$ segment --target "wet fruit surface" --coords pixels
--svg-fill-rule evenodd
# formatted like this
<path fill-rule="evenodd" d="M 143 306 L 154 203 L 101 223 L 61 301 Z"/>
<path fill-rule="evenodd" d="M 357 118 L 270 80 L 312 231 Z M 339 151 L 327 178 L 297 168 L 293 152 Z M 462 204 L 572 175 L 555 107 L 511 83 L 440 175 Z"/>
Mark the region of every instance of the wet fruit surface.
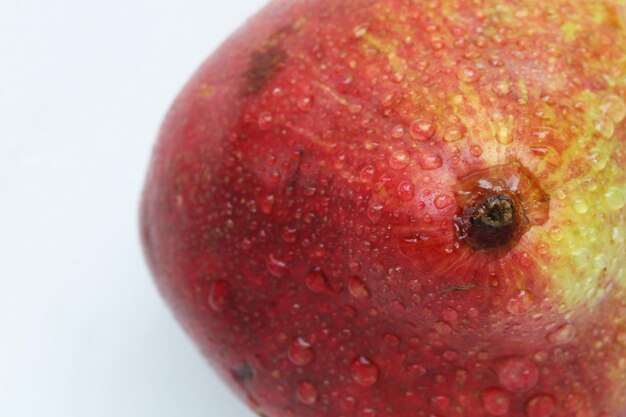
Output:
<path fill-rule="evenodd" d="M 276 0 L 254 18 L 207 61 L 186 86 L 167 116 L 154 155 L 142 202 L 142 235 L 148 260 L 159 288 L 178 318 L 216 369 L 255 411 L 267 417 L 519 417 L 623 417 L 626 413 L 626 102 L 626 5 L 622 0 L 538 2 L 534 1 Z"/>

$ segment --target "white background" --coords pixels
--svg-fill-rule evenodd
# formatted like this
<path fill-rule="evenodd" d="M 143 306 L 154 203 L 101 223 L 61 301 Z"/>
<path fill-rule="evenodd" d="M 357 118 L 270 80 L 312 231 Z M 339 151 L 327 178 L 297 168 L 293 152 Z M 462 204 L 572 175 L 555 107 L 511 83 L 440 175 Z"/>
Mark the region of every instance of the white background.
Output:
<path fill-rule="evenodd" d="M 248 417 L 254 415 L 225 388 L 173 320 L 151 282 L 140 251 L 137 220 L 138 201 L 150 153 L 160 122 L 172 99 L 203 59 L 229 34 L 264 4 L 266 0 L 89 0 L 0 0 L 0 417 L 125 417 Z"/>

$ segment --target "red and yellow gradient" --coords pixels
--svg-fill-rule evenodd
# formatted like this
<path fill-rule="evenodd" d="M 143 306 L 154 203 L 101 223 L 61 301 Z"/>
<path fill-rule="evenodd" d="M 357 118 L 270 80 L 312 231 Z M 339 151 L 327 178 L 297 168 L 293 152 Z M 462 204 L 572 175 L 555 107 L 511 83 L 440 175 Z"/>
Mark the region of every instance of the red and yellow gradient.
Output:
<path fill-rule="evenodd" d="M 219 372 L 260 413 L 269 417 L 401 417 L 434 416 L 623 417 L 626 413 L 626 67 L 626 5 L 625 1 L 435 0 L 276 0 L 227 41 L 198 71 L 175 102 L 163 126 L 147 182 L 142 207 L 142 231 L 147 257 L 159 287 L 177 316 Z M 478 192 L 507 194 L 515 204 L 517 224 L 511 239 L 494 247 L 467 242 L 460 221 Z"/>

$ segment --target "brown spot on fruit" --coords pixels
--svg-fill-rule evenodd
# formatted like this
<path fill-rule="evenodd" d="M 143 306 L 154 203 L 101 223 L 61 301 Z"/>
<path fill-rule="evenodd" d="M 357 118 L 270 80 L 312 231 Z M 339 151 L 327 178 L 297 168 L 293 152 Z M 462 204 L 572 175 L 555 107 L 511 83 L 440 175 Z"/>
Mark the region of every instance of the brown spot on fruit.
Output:
<path fill-rule="evenodd" d="M 254 370 L 248 362 L 244 362 L 236 368 L 231 369 L 231 373 L 233 377 L 238 383 L 242 384 L 254 376 Z"/>
<path fill-rule="evenodd" d="M 260 50 L 255 51 L 251 54 L 249 67 L 244 76 L 243 87 L 243 91 L 244 95 L 248 96 L 256 94 L 263 90 L 268 83 L 272 81 L 283 68 L 287 59 L 287 54 L 283 49 L 278 46 L 270 46 Z"/>

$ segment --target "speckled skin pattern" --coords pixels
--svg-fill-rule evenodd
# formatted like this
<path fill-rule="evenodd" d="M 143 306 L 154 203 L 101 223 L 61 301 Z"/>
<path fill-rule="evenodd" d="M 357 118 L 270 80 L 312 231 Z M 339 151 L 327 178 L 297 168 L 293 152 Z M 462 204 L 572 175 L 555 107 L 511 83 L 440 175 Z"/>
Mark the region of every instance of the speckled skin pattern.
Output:
<path fill-rule="evenodd" d="M 269 417 L 622 417 L 626 416 L 626 122 L 626 3 L 621 0 L 275 0 L 237 32 L 204 63 L 176 99 L 162 127 L 144 191 L 141 222 L 145 253 L 159 288 L 179 320 L 218 372 L 259 414 Z M 471 230 L 483 220 L 497 229 Z"/>

